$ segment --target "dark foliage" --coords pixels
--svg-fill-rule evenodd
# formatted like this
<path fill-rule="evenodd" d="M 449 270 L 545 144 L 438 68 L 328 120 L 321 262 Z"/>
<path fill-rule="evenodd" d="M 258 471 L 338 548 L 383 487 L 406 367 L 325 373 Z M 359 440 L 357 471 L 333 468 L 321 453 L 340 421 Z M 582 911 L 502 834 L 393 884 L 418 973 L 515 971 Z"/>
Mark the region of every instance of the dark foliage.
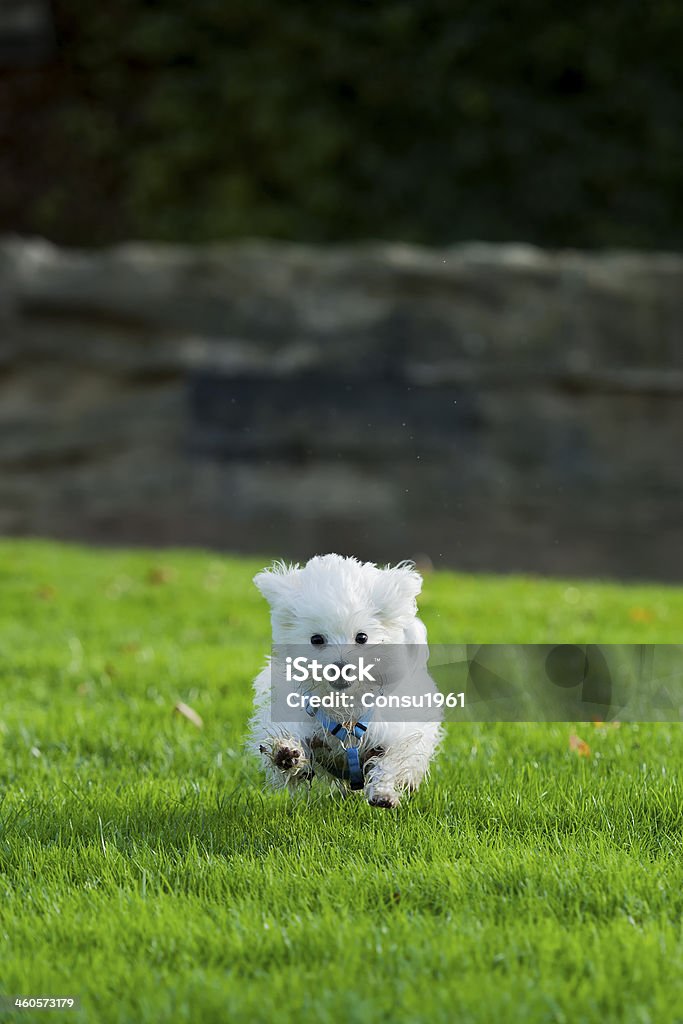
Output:
<path fill-rule="evenodd" d="M 130 236 L 193 241 L 254 235 L 311 240 L 390 238 L 440 244 L 466 238 L 497 240 L 522 239 L 547 245 L 675 247 L 683 246 L 683 134 L 680 112 L 683 89 L 683 7 L 675 0 L 603 4 L 579 0 L 571 5 L 493 0 L 394 0 L 315 5 L 299 0 L 168 0 L 54 1 L 55 45 L 51 58 L 38 66 L 5 68 L 0 73 L 0 230 L 40 233 L 67 243 L 100 243 Z"/>

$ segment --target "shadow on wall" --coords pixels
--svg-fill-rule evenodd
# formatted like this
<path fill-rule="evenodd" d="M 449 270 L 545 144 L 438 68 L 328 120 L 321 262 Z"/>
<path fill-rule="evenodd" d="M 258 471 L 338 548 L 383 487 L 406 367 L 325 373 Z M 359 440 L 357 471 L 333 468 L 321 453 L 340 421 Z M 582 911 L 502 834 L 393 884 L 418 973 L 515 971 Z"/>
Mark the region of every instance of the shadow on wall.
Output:
<path fill-rule="evenodd" d="M 464 246 L 436 251 L 399 246 L 312 247 L 259 243 L 195 248 L 134 245 L 99 252 L 67 252 L 38 241 L 7 240 L 0 249 L 0 531 L 6 534 L 40 534 L 110 543 L 192 544 L 297 558 L 333 549 L 380 561 L 426 555 L 436 564 L 462 568 L 680 580 L 683 573 L 681 451 L 683 447 L 683 259 L 672 256 L 550 254 L 520 246 Z"/>

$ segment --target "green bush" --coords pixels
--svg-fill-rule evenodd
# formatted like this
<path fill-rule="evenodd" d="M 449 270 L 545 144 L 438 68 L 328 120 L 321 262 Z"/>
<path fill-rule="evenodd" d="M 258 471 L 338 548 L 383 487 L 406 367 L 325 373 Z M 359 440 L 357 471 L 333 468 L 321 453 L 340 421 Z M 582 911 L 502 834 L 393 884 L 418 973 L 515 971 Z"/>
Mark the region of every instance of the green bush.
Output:
<path fill-rule="evenodd" d="M 683 8 L 675 2 L 553 5 L 524 0 L 514 5 L 488 0 L 476 4 L 438 0 L 308 4 L 299 0 L 226 3 L 222 0 L 117 0 L 117 4 L 95 4 L 87 0 L 55 0 L 56 47 L 53 59 L 41 68 L 4 70 L 0 83 L 0 229 L 43 233 L 66 243 L 99 243 L 130 236 L 196 241 L 254 235 L 313 240 L 383 238 L 440 244 L 462 239 L 525 240 L 546 245 L 680 247 L 683 241 L 683 138 L 677 113 L 683 86 Z"/>

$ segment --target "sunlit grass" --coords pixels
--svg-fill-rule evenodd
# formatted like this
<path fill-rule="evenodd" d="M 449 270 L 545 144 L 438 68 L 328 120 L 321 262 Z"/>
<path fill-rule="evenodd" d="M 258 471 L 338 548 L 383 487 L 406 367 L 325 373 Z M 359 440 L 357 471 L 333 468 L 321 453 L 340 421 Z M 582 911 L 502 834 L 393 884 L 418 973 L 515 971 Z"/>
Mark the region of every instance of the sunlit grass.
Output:
<path fill-rule="evenodd" d="M 358 797 L 339 802 L 315 792 L 308 803 L 263 792 L 258 769 L 241 754 L 252 680 L 270 643 L 266 608 L 250 581 L 260 562 L 183 552 L 92 552 L 53 544 L 3 542 L 0 553 L 0 993 L 79 996 L 84 1009 L 63 1019 L 118 1021 L 406 1021 L 677 1021 L 683 1004 L 682 734 L 677 726 L 580 727 L 592 756 L 569 749 L 570 725 L 452 725 L 429 783 L 395 813 L 368 808 Z M 434 642 L 681 642 L 683 589 L 432 574 L 426 578 L 421 609 Z M 172 710 L 181 700 L 203 717 L 202 731 Z"/>

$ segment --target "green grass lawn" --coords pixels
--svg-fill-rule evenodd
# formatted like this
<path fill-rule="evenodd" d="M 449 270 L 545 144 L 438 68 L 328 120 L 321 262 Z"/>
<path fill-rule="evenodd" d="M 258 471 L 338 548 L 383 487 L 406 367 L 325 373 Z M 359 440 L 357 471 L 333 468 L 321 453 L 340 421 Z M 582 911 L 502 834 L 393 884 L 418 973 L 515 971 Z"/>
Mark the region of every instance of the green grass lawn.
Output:
<path fill-rule="evenodd" d="M 341 801 L 314 793 L 308 803 L 263 791 L 258 769 L 241 754 L 253 677 L 270 645 L 267 609 L 250 580 L 261 563 L 198 553 L 100 552 L 37 542 L 2 542 L 0 554 L 0 993 L 79 996 L 83 1010 L 56 1019 L 97 1021 L 356 1022 L 472 1021 L 481 1022 L 683 1021 L 683 736 L 678 725 L 602 727 L 563 725 L 451 725 L 431 778 L 412 800 L 393 813 L 368 807 L 359 797 Z M 434 574 L 427 577 L 421 609 L 434 642 L 681 642 L 683 589 Z M 192 705 L 205 721 L 202 731 L 172 710 L 179 700 Z M 568 744 L 575 730 L 590 744 L 591 757 L 580 757 Z M 46 1019 L 45 1015 L 22 1010 L 19 1020 Z"/>

